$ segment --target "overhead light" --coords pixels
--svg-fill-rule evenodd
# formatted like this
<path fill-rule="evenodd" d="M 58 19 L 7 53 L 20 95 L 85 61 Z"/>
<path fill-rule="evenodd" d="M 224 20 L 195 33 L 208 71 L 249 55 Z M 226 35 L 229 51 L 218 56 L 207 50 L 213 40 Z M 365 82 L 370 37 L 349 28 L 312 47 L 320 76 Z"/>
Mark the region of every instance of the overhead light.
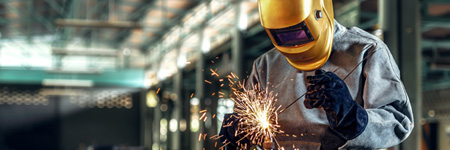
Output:
<path fill-rule="evenodd" d="M 112 49 L 93 48 L 52 48 L 52 54 L 57 55 L 71 55 L 90 56 L 99 56 L 114 57 L 118 56 L 117 51 L 118 50 Z M 124 49 L 124 53 L 125 55 L 125 51 Z"/>
<path fill-rule="evenodd" d="M 41 95 L 50 96 L 79 96 L 81 95 L 83 91 L 82 90 L 68 89 L 62 89 L 48 88 L 44 88 L 39 91 L 40 96 Z"/>
<path fill-rule="evenodd" d="M 147 100 L 146 102 L 148 107 L 153 108 L 157 106 L 158 102 L 158 97 L 156 96 L 156 92 L 153 90 L 152 90 L 148 92 L 147 95 Z"/>
<path fill-rule="evenodd" d="M 187 127 L 187 123 L 185 119 L 181 119 L 180 122 L 180 131 L 183 132 L 185 131 Z"/>
<path fill-rule="evenodd" d="M 240 7 L 240 12 L 239 16 L 238 25 L 239 30 L 244 31 L 247 29 L 248 19 L 247 13 L 245 11 L 247 7 L 248 6 L 244 3 L 240 3 L 240 6 L 236 6 L 236 7 Z"/>
<path fill-rule="evenodd" d="M 103 72 L 100 70 L 87 70 L 71 69 L 54 68 L 53 68 L 51 69 L 50 69 L 46 71 L 47 73 L 62 74 L 100 74 Z"/>
<path fill-rule="evenodd" d="M 172 132 L 176 132 L 178 128 L 178 121 L 175 119 L 171 119 L 169 123 L 169 130 Z"/>
<path fill-rule="evenodd" d="M 203 34 L 202 40 L 201 45 L 202 43 L 201 48 L 202 52 L 205 53 L 209 52 L 211 47 L 209 34 L 208 31 L 209 30 L 205 30 Z"/>
<path fill-rule="evenodd" d="M 194 98 L 191 99 L 190 102 L 191 105 L 195 106 L 199 105 L 199 99 L 194 97 Z"/>
<path fill-rule="evenodd" d="M 44 86 L 56 86 L 73 87 L 92 87 L 94 83 L 90 80 L 84 80 L 66 79 L 43 79 L 42 84 Z"/>
<path fill-rule="evenodd" d="M 130 55 L 131 52 L 129 48 L 124 48 L 123 53 L 123 55 L 127 56 Z"/>

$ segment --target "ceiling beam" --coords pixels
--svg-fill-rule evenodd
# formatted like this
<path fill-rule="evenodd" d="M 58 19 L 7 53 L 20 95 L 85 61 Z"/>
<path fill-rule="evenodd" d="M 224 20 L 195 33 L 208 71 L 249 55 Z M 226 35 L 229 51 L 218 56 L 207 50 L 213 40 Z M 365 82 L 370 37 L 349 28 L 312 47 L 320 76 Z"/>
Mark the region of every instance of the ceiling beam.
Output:
<path fill-rule="evenodd" d="M 135 22 L 139 22 L 144 18 L 150 8 L 151 9 L 156 4 L 156 0 L 146 0 L 143 5 L 135 10 L 135 11 L 131 13 L 127 16 L 127 20 L 133 21 Z M 131 35 L 131 31 L 129 30 L 121 30 L 116 36 L 114 41 L 118 41 L 115 43 L 119 44 L 123 43 L 124 40 Z"/>
<path fill-rule="evenodd" d="M 56 1 L 52 0 L 44 0 L 52 9 L 53 7 L 53 11 L 54 9 L 58 14 L 63 15 L 64 13 L 63 7 L 59 5 Z"/>
<path fill-rule="evenodd" d="M 142 28 L 142 24 L 137 22 L 117 21 L 105 21 L 93 20 L 73 19 L 58 19 L 55 21 L 55 25 L 60 26 L 77 27 L 81 27 L 100 28 L 119 28 L 136 29 L 140 29 Z"/>
<path fill-rule="evenodd" d="M 52 54 L 55 55 L 69 55 L 88 56 L 99 56 L 110 57 L 114 57 L 119 56 L 119 50 L 113 49 L 109 49 L 91 48 L 78 48 L 80 49 L 72 48 L 52 48 Z"/>
<path fill-rule="evenodd" d="M 442 40 L 425 39 L 422 39 L 421 44 L 422 42 L 422 49 L 424 50 L 432 48 L 445 48 L 450 49 L 450 39 Z"/>
<path fill-rule="evenodd" d="M 450 28 L 450 19 L 443 18 L 431 17 L 426 17 L 428 18 L 424 18 L 424 20 L 422 22 L 422 32 L 427 32 L 435 28 Z"/>

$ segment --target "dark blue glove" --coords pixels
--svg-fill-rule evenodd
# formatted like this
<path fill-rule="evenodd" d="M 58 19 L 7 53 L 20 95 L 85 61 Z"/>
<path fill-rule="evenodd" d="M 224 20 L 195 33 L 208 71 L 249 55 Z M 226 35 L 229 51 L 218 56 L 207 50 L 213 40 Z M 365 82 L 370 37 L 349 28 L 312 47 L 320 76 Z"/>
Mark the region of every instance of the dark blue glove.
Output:
<path fill-rule="evenodd" d="M 316 108 L 323 108 L 326 112 L 328 121 L 332 129 L 336 131 L 339 135 L 348 140 L 354 139 L 362 133 L 365 129 L 367 125 L 368 121 L 368 115 L 365 109 L 358 105 L 352 98 L 344 81 L 335 74 L 331 72 L 326 72 L 322 70 L 316 70 L 315 75 L 307 77 L 307 82 L 311 84 L 307 87 L 307 92 L 304 103 L 305 107 L 309 109 Z"/>
<path fill-rule="evenodd" d="M 231 114 L 226 114 L 224 117 L 221 129 L 220 128 L 219 136 L 223 136 L 220 139 L 220 141 L 224 144 L 230 142 L 225 148 L 228 150 L 234 150 L 239 148 L 237 147 L 244 147 L 243 145 L 247 144 L 247 148 L 251 147 L 250 146 L 250 142 L 247 138 L 241 139 L 246 135 L 244 134 L 237 134 L 235 137 L 235 133 L 238 128 L 239 124 L 239 118 L 236 117 L 239 116 L 235 113 Z M 240 141 L 238 140 L 243 139 Z"/>

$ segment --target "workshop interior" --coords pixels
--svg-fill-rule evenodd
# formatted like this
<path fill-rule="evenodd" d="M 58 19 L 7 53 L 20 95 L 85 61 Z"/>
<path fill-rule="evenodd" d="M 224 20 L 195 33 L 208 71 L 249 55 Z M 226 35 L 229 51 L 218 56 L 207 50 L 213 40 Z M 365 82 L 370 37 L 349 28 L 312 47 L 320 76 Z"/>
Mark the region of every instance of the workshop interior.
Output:
<path fill-rule="evenodd" d="M 0 150 L 220 150 L 226 144 L 218 138 L 225 114 L 232 113 L 235 107 L 234 95 L 236 86 L 242 86 L 251 73 L 254 60 L 275 47 L 261 23 L 257 0 L 0 0 Z M 408 138 L 399 145 L 383 148 L 383 150 L 450 150 L 450 1 L 444 0 L 333 0 L 334 19 L 347 28 L 357 27 L 379 38 L 386 43 L 401 73 L 400 77 L 407 92 L 414 116 L 414 128 Z M 293 84 L 288 81 L 274 84 Z"/>

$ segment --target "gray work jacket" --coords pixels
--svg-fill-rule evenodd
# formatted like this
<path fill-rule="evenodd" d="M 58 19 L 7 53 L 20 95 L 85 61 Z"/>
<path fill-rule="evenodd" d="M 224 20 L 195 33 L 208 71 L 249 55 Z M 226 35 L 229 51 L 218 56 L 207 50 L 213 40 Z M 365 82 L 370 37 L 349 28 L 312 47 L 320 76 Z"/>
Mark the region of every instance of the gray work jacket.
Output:
<path fill-rule="evenodd" d="M 342 79 L 356 66 L 358 67 L 354 71 L 345 81 L 353 99 L 359 104 L 366 109 L 369 119 L 368 124 L 364 132 L 354 139 L 348 141 L 344 141 L 345 145 L 342 149 L 362 149 L 385 148 L 396 145 L 406 139 L 413 129 L 413 115 L 408 96 L 400 79 L 400 72 L 387 46 L 380 40 L 376 37 L 358 28 L 354 27 L 347 29 L 335 21 L 335 33 L 332 52 L 331 56 L 328 61 L 321 69 L 328 71 L 333 71 L 339 68 L 335 73 Z M 285 133 L 276 135 L 276 140 L 286 149 L 318 149 L 321 145 L 341 142 L 339 137 L 329 127 L 325 112 L 322 108 L 316 109 L 306 109 L 303 103 L 304 97 L 279 115 L 278 122 Z M 248 80 L 247 85 L 259 84 L 263 88 L 278 94 L 278 105 L 286 106 L 305 93 L 308 85 L 305 78 L 314 74 L 314 70 L 306 72 L 297 70 L 291 66 L 280 52 L 273 48 L 254 61 L 253 68 Z M 368 56 L 360 66 L 356 65 Z M 371 49 L 375 50 L 373 54 L 369 54 Z"/>

